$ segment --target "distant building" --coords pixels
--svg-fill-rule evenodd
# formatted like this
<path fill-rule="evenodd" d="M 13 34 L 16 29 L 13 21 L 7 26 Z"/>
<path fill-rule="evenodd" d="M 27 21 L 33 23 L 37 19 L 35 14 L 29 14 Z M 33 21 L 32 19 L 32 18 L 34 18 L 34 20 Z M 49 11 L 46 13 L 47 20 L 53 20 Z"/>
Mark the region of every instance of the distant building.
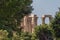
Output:
<path fill-rule="evenodd" d="M 34 31 L 34 27 L 37 26 L 37 17 L 38 19 L 37 15 L 33 14 L 28 15 L 24 16 L 24 17 L 21 22 L 21 27 L 24 29 L 21 29 L 25 32 L 28 32 L 33 33 Z M 53 17 L 51 16 L 53 15 L 43 15 L 42 18 L 42 24 L 45 24 L 45 18 L 48 17 L 49 19 L 49 21 L 51 21 Z"/>
<path fill-rule="evenodd" d="M 21 27 L 22 27 L 24 32 L 28 32 L 32 33 L 34 31 L 34 27 L 37 26 L 37 17 L 38 19 L 37 15 L 31 14 L 29 15 L 24 16 L 23 20 L 22 18 Z"/>
<path fill-rule="evenodd" d="M 50 23 L 53 18 L 52 15 L 43 15 L 42 18 L 42 24 L 46 24 L 45 23 L 46 16 L 47 18 L 48 16 Z"/>

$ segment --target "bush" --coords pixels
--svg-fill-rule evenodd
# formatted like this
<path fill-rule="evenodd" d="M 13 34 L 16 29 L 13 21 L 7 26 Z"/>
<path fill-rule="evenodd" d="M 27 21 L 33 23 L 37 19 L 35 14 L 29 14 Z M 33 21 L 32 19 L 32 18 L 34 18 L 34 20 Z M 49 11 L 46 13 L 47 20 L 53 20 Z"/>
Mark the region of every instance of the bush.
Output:
<path fill-rule="evenodd" d="M 8 36 L 7 38 L 8 32 L 5 30 L 0 30 L 0 40 L 8 40 Z"/>
<path fill-rule="evenodd" d="M 35 33 L 38 39 L 41 40 L 53 40 L 53 32 L 52 27 L 51 29 L 48 25 L 44 24 L 44 25 L 37 26 L 35 29 Z"/>

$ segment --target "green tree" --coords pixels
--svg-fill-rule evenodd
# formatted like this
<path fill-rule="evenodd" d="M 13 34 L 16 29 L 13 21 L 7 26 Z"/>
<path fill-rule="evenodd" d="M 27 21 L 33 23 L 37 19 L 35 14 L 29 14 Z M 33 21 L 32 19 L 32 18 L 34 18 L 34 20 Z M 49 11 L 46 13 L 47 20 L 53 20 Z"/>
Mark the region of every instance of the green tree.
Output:
<path fill-rule="evenodd" d="M 13 34 L 12 31 L 15 31 L 20 32 L 21 31 L 21 27 L 19 28 L 21 20 L 24 16 L 30 14 L 32 10 L 32 5 L 31 7 L 32 0 L 0 0 L 0 29 L 7 30 L 9 33 L 8 37 L 14 36 L 11 34 Z"/>
<path fill-rule="evenodd" d="M 51 26 L 54 30 L 55 36 L 58 38 L 60 38 L 60 11 L 58 12 L 57 12 L 54 19 L 52 20 L 51 25 Z"/>
<path fill-rule="evenodd" d="M 22 34 L 21 32 L 20 40 L 31 40 L 32 35 L 31 34 L 27 32 L 23 32 Z"/>
<path fill-rule="evenodd" d="M 48 25 L 42 24 L 44 25 L 37 26 L 35 29 L 35 33 L 38 39 L 41 40 L 53 40 L 53 34 L 52 27 L 51 29 Z"/>

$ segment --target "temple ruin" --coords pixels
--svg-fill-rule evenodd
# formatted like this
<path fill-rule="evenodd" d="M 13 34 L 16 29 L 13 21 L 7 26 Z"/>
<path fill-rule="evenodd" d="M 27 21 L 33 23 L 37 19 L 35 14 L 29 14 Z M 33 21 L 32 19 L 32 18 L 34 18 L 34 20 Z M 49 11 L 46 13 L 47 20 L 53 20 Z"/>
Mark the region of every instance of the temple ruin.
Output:
<path fill-rule="evenodd" d="M 23 27 L 23 31 L 26 32 L 30 32 L 31 34 L 34 30 L 34 27 L 37 26 L 37 17 L 38 19 L 37 15 L 31 14 L 32 15 L 27 15 L 23 18 L 21 23 L 21 27 Z"/>
<path fill-rule="evenodd" d="M 22 18 L 21 27 L 22 27 L 24 32 L 28 32 L 33 33 L 34 31 L 34 27 L 37 26 L 37 19 L 38 19 L 37 15 L 31 14 L 29 15 L 24 16 L 23 20 Z M 52 15 L 43 15 L 42 18 L 42 24 L 45 24 L 45 18 L 48 17 L 50 22 L 52 19 Z"/>
<path fill-rule="evenodd" d="M 45 24 L 45 20 L 48 16 L 49 20 L 50 21 L 51 21 L 53 17 L 51 16 L 53 15 L 43 15 L 42 18 L 42 24 Z"/>

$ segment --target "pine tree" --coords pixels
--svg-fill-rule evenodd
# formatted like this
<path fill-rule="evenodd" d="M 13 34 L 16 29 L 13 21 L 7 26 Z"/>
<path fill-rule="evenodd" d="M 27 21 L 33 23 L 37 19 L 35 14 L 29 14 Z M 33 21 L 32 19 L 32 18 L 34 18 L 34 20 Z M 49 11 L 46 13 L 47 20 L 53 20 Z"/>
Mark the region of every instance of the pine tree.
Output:
<path fill-rule="evenodd" d="M 53 29 L 57 38 L 60 38 L 60 9 L 59 7 L 59 12 L 57 12 L 54 19 L 52 20 L 51 25 L 51 26 Z"/>

